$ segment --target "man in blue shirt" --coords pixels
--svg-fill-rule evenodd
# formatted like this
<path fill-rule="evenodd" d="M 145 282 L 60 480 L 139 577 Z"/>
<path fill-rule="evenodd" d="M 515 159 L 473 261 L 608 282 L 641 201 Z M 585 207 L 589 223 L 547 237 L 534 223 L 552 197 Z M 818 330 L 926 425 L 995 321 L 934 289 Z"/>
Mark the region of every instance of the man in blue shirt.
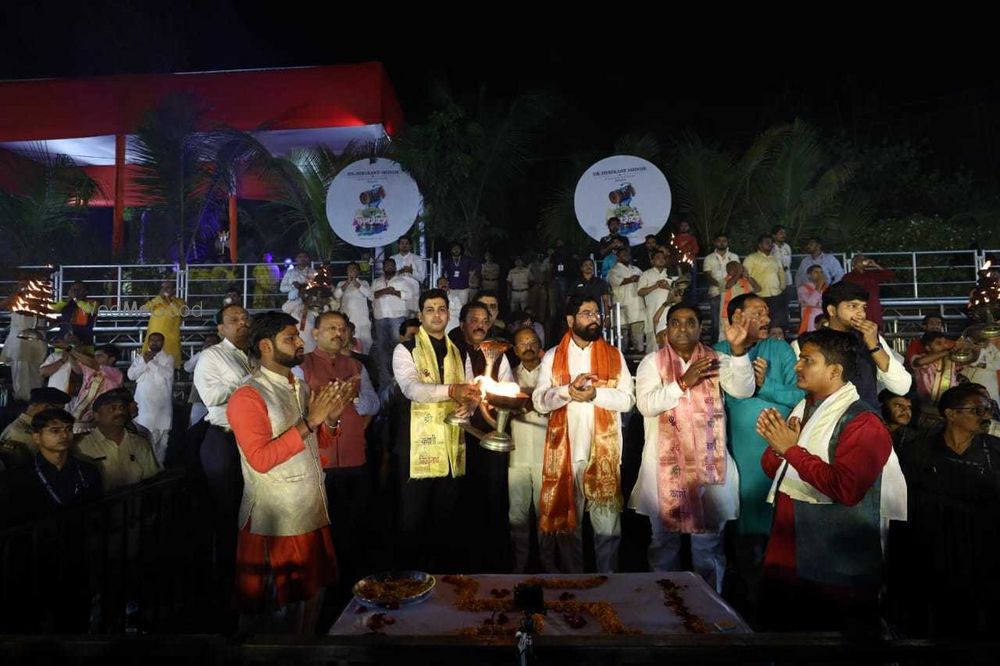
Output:
<path fill-rule="evenodd" d="M 451 246 L 449 257 L 443 261 L 442 266 L 443 275 L 447 278 L 450 295 L 457 296 L 462 306 L 468 303 L 470 298 L 470 279 L 472 275 L 479 272 L 480 266 L 476 261 L 469 257 L 464 255 L 464 246 L 458 242 L 454 242 Z"/>
<path fill-rule="evenodd" d="M 824 254 L 821 241 L 817 238 L 813 237 L 806 240 L 805 249 L 809 256 L 803 258 L 796 273 L 795 284 L 796 289 L 808 280 L 808 271 L 811 266 L 818 265 L 822 268 L 826 276 L 828 284 L 832 284 L 841 280 L 845 273 L 843 268 L 835 256 Z"/>

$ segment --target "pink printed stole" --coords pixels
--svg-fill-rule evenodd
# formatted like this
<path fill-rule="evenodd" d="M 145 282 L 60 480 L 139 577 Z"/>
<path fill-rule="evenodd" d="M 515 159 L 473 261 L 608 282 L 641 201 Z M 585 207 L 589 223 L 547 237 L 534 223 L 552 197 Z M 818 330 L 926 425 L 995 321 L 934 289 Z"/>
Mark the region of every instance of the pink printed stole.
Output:
<path fill-rule="evenodd" d="M 657 477 L 660 521 L 669 532 L 698 533 L 714 530 L 716 526 L 706 526 L 702 498 L 702 487 L 708 485 L 719 485 L 725 482 L 727 459 L 725 448 L 725 421 L 719 378 L 715 377 L 701 382 L 689 390 L 687 397 L 680 399 L 676 407 L 659 414 L 657 447 L 658 465 Z M 659 375 L 664 385 L 674 382 L 683 376 L 683 359 L 667 344 L 656 356 Z M 699 342 L 691 357 L 692 363 L 706 355 L 717 358 L 716 352 Z"/>

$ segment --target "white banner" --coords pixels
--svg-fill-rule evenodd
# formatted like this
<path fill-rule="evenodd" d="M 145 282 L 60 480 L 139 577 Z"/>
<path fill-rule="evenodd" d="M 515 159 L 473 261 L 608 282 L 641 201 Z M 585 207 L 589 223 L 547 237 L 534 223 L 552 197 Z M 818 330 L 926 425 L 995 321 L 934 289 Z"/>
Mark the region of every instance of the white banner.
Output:
<path fill-rule="evenodd" d="M 326 206 L 328 219 L 335 234 L 343 240 L 354 246 L 370 248 L 388 245 L 404 235 L 414 223 L 422 207 L 422 197 L 414 180 L 397 162 L 381 158 L 373 161 L 368 159 L 358 160 L 342 170 L 334 179 L 329 187 Z"/>
<path fill-rule="evenodd" d="M 588 235 L 597 240 L 608 235 L 608 219 L 617 218 L 620 224 L 618 233 L 627 238 L 632 246 L 643 243 L 646 235 L 657 234 L 665 225 L 671 209 L 671 193 L 666 177 L 657 167 L 647 160 L 635 156 L 619 155 L 603 159 L 592 165 L 578 181 L 574 199 L 575 211 L 579 224 Z"/>

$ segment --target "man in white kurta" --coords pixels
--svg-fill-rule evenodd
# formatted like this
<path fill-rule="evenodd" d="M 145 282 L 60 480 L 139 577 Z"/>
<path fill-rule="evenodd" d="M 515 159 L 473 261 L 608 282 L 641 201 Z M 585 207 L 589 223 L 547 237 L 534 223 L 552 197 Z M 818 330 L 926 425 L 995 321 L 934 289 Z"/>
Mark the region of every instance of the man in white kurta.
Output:
<path fill-rule="evenodd" d="M 510 467 L 508 472 L 509 518 L 514 558 L 514 572 L 525 572 L 530 548 L 530 510 L 534 506 L 535 515 L 539 514 L 539 502 L 542 480 L 542 463 L 548 417 L 537 412 L 532 409 L 512 419 L 510 428 L 514 449 L 510 455 Z M 514 372 L 514 379 L 524 393 L 531 395 L 537 385 L 541 367 L 541 347 L 537 334 L 529 327 L 516 332 L 514 339 L 514 351 L 520 361 Z M 555 539 L 547 535 L 539 535 L 539 554 L 544 569 L 549 572 L 557 571 L 555 556 Z"/>
<path fill-rule="evenodd" d="M 646 316 L 644 300 L 638 296 L 638 284 L 644 272 L 631 263 L 630 249 L 622 247 L 617 254 L 617 263 L 609 270 L 608 279 L 615 300 L 621 307 L 621 325 L 628 330 L 629 340 L 628 347 L 630 351 L 641 351 L 645 347 L 644 333 Z"/>
<path fill-rule="evenodd" d="M 70 393 L 70 386 L 72 382 L 72 375 L 74 371 L 79 372 L 71 354 L 72 346 L 76 341 L 72 333 L 69 333 L 42 362 L 40 368 L 41 375 L 46 378 L 46 386 Z"/>
<path fill-rule="evenodd" d="M 360 341 L 362 354 L 368 354 L 372 344 L 372 327 L 369 312 L 369 304 L 372 298 L 372 292 L 369 284 L 366 280 L 360 279 L 360 269 L 357 263 L 352 262 L 346 267 L 347 279 L 338 284 L 334 292 L 334 298 L 340 301 L 342 311 L 355 326 L 355 338 Z"/>
<path fill-rule="evenodd" d="M 672 299 L 672 287 L 677 278 L 669 276 L 666 267 L 667 260 L 665 251 L 661 248 L 653 252 L 652 259 L 653 267 L 642 273 L 637 285 L 637 295 L 644 300 L 645 322 L 645 350 L 655 349 L 655 332 L 656 326 L 652 319 L 657 310 L 664 304 Z"/>
<path fill-rule="evenodd" d="M 41 364 L 46 357 L 47 345 L 45 341 L 32 338 L 19 338 L 21 334 L 30 329 L 43 328 L 47 325 L 45 318 L 23 312 L 11 312 L 9 332 L 0 355 L 0 361 L 11 367 L 11 373 L 15 399 L 27 402 L 29 399 L 31 390 L 42 386 Z"/>
<path fill-rule="evenodd" d="M 150 442 L 158 464 L 163 467 L 172 423 L 173 407 L 172 393 L 174 376 L 174 357 L 163 350 L 164 336 L 158 333 L 148 335 L 148 350 L 136 356 L 128 370 L 128 378 L 136 383 L 134 398 L 139 408 L 138 416 L 133 420 L 150 431 Z"/>
<path fill-rule="evenodd" d="M 316 276 L 316 271 L 312 268 L 309 255 L 305 252 L 299 252 L 296 256 L 295 261 L 295 265 L 288 269 L 281 281 L 279 288 L 280 292 L 288 294 L 288 301 L 293 301 L 301 299 L 300 289 L 310 282 Z"/>
<path fill-rule="evenodd" d="M 410 288 L 407 293 L 407 308 L 409 317 L 415 317 L 418 311 L 418 299 L 424 281 L 426 277 L 426 260 L 422 257 L 413 253 L 411 240 L 407 237 L 401 237 L 398 242 L 399 252 L 390 258 L 395 261 L 397 275 L 408 280 Z"/>
<path fill-rule="evenodd" d="M 753 367 L 745 351 L 746 330 L 738 318 L 726 331 L 733 348 L 744 352 L 739 356 L 729 356 L 715 352 L 698 342 L 701 329 L 700 314 L 689 306 L 676 304 L 669 312 L 667 318 L 667 344 L 671 349 L 671 355 L 680 361 L 680 367 L 675 369 L 676 381 L 664 382 L 661 378 L 658 355 L 668 353 L 666 349 L 647 355 L 637 368 L 636 389 L 638 410 L 644 417 L 645 440 L 639 475 L 629 501 L 629 507 L 650 518 L 652 537 L 648 552 L 651 568 L 657 571 L 671 571 L 680 569 L 682 532 L 668 530 L 661 520 L 661 494 L 670 491 L 659 487 L 661 457 L 667 447 L 667 442 L 660 442 L 660 417 L 692 399 L 692 390 L 704 381 L 718 376 L 722 391 L 740 399 L 753 395 L 755 388 Z M 714 442 L 725 454 L 725 478 L 722 484 L 700 485 L 702 532 L 691 534 L 692 561 L 695 571 L 720 593 L 726 564 L 722 532 L 726 522 L 739 516 L 739 477 L 736 465 L 728 452 L 725 441 L 724 410 L 720 410 L 715 418 L 723 420 L 722 427 L 714 429 L 724 440 Z M 675 431 L 680 432 L 679 425 L 672 421 Z M 723 405 L 720 394 L 717 405 Z"/>
<path fill-rule="evenodd" d="M 379 371 L 379 387 L 389 386 L 392 380 L 392 361 L 393 351 L 398 341 L 400 325 L 405 321 L 408 315 L 413 280 L 400 276 L 397 272 L 395 261 L 387 258 L 383 263 L 383 276 L 374 280 L 372 287 L 375 334 L 374 346 L 371 354 Z"/>
<path fill-rule="evenodd" d="M 1000 372 L 1000 338 L 994 338 L 985 344 L 974 361 L 960 370 L 960 374 L 967 378 L 970 382 L 979 384 L 985 387 L 989 393 L 991 400 L 1000 401 L 1000 391 L 998 391 L 998 372 Z"/>
<path fill-rule="evenodd" d="M 549 414 L 564 407 L 567 411 L 568 434 L 574 480 L 576 512 L 581 517 L 586 509 L 583 484 L 583 477 L 589 461 L 595 428 L 595 406 L 621 414 L 630 411 L 635 403 L 632 378 L 624 358 L 619 350 L 620 372 L 616 387 L 593 387 L 588 384 L 586 376 L 591 374 L 591 345 L 601 337 L 600 305 L 594 300 L 571 299 L 567 307 L 566 319 L 572 338 L 568 346 L 568 368 L 571 381 L 565 385 L 553 385 L 553 366 L 558 346 L 547 351 L 541 364 L 536 388 L 532 395 L 535 410 L 541 414 Z M 590 511 L 594 536 L 595 558 L 598 571 L 609 573 L 616 571 L 620 538 L 620 511 Z M 573 532 L 556 536 L 562 558 L 563 572 L 583 572 L 582 534 L 579 523 Z M 574 399 L 571 389 L 575 385 L 590 393 L 590 400 Z M 619 459 L 622 445 L 620 423 L 616 435 Z"/>

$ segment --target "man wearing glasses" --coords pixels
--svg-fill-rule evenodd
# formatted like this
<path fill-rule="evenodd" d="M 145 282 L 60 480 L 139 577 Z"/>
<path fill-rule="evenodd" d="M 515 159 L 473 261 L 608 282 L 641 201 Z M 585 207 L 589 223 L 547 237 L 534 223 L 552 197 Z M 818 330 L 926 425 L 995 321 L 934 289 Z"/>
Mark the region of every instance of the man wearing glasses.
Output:
<path fill-rule="evenodd" d="M 622 501 L 620 474 L 622 441 L 620 413 L 631 410 L 635 402 L 632 379 L 622 353 L 602 338 L 600 304 L 593 297 L 570 297 L 565 312 L 567 331 L 557 346 L 546 353 L 541 363 L 537 385 L 532 396 L 536 412 L 550 415 L 545 440 L 539 512 L 539 536 L 555 535 L 566 572 L 581 572 L 583 568 L 581 528 L 584 510 L 589 512 L 593 529 L 597 571 L 608 573 L 617 569 Z"/>
<path fill-rule="evenodd" d="M 924 576 L 901 587 L 915 590 L 912 598 L 905 601 L 929 609 L 934 633 L 939 636 L 984 637 L 995 631 L 997 624 L 995 599 L 1000 591 L 1000 579 L 996 576 L 995 554 L 1000 546 L 1000 439 L 987 434 L 991 425 L 991 406 L 980 385 L 961 385 L 945 391 L 938 404 L 945 428 L 932 431 L 901 453 L 909 487 L 911 512 L 908 518 L 913 541 L 908 550 L 912 573 L 934 571 L 934 576 Z"/>

